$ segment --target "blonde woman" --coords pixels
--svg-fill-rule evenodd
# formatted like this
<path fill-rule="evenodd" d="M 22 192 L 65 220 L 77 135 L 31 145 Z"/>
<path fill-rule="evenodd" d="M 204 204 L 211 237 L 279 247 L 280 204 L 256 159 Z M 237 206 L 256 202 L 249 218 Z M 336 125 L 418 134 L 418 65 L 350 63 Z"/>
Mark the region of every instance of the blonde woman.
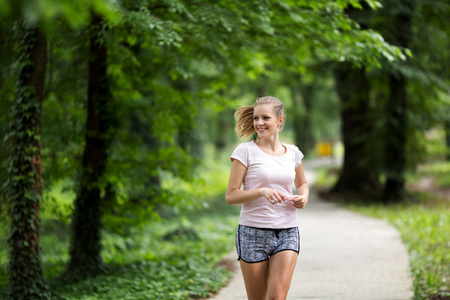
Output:
<path fill-rule="evenodd" d="M 280 142 L 278 133 L 283 129 L 285 118 L 284 108 L 281 101 L 274 97 L 259 97 L 253 105 L 239 107 L 235 113 L 237 137 L 247 137 L 257 132 L 257 139 L 238 145 L 230 157 L 232 164 L 226 196 L 227 203 L 231 205 L 238 204 L 242 205 L 238 228 L 236 234 L 236 248 L 241 269 L 244 278 L 248 299 L 252 300 L 275 299 L 286 299 L 300 248 L 300 239 L 297 218 L 297 209 L 303 209 L 308 201 L 309 189 L 301 163 L 303 156 L 298 147 Z M 297 194 L 293 195 L 291 183 L 295 183 Z"/>

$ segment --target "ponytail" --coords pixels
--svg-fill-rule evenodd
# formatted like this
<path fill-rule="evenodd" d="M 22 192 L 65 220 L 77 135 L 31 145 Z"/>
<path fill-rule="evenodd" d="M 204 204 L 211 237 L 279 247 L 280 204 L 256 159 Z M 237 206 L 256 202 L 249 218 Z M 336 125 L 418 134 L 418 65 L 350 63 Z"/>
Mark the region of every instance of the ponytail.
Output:
<path fill-rule="evenodd" d="M 236 120 L 236 125 L 235 130 L 237 133 L 238 138 L 245 137 L 247 137 L 254 133 L 255 131 L 253 123 L 253 119 L 254 107 L 253 105 L 249 106 L 242 106 L 237 109 L 234 115 L 234 116 Z"/>

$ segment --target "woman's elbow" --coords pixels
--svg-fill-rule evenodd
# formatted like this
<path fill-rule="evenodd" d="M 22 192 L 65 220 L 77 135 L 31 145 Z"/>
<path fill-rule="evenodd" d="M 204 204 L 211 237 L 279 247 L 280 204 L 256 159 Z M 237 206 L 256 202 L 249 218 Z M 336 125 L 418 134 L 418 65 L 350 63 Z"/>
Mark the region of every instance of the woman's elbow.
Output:
<path fill-rule="evenodd" d="M 225 195 L 225 201 L 230 205 L 237 204 L 236 202 L 237 198 L 236 200 L 236 193 L 235 195 L 234 190 L 230 191 L 227 191 Z"/>
<path fill-rule="evenodd" d="M 225 195 L 225 202 L 226 200 L 227 204 L 232 205 L 233 204 L 232 201 L 231 196 L 228 194 Z"/>

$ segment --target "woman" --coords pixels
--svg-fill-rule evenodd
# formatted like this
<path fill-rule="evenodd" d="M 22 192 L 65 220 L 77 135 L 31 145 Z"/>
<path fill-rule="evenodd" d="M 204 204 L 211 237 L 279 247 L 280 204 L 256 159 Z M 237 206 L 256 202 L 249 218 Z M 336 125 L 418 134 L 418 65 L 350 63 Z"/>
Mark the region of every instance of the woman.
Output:
<path fill-rule="evenodd" d="M 230 158 L 232 162 L 230 177 L 226 194 L 226 200 L 228 204 L 243 204 L 236 234 L 236 247 L 246 288 L 248 299 L 252 300 L 273 299 L 286 299 L 300 248 L 300 239 L 298 230 L 297 215 L 296 209 L 303 209 L 308 201 L 309 189 L 301 162 L 303 155 L 297 147 L 292 145 L 281 143 L 279 139 L 279 133 L 283 128 L 285 116 L 282 102 L 276 98 L 268 96 L 257 99 L 253 106 L 243 106 L 237 109 L 235 116 L 237 122 L 236 129 L 238 137 L 245 137 L 257 132 L 257 140 L 241 144 L 235 149 Z M 292 183 L 296 183 L 297 195 L 292 194 Z"/>

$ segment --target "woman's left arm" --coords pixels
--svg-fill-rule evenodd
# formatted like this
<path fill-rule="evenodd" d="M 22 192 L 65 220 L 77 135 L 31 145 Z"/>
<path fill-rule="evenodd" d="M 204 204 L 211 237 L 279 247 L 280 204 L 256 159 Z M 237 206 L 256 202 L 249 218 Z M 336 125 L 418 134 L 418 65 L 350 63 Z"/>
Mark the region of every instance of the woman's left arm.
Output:
<path fill-rule="evenodd" d="M 303 166 L 300 162 L 300 164 L 295 170 L 296 173 L 294 181 L 297 191 L 298 194 L 293 196 L 291 200 L 296 208 L 303 209 L 307 203 L 308 202 L 309 192 L 309 187 L 304 173 Z"/>

